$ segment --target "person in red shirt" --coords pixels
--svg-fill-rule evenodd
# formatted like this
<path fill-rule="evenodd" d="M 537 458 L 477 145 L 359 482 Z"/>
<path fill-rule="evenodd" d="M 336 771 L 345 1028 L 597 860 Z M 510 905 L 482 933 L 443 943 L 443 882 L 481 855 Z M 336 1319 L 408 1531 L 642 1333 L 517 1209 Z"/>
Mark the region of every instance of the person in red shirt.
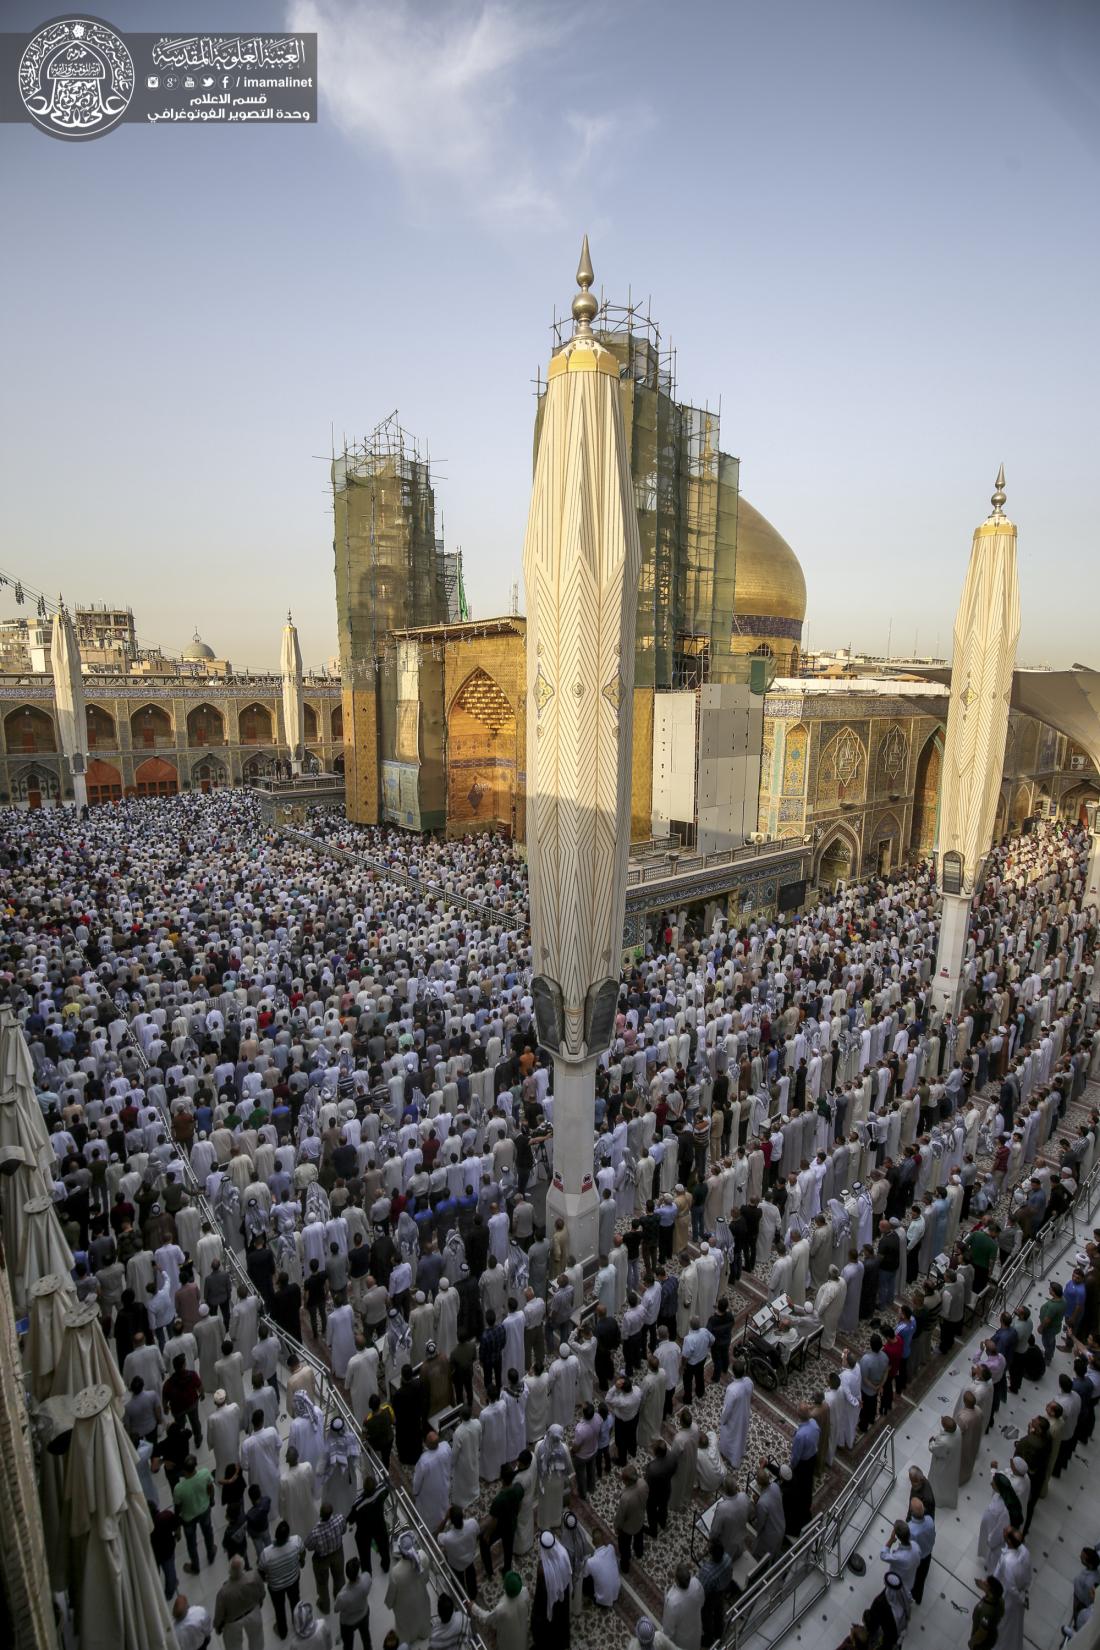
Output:
<path fill-rule="evenodd" d="M 884 1340 L 883 1350 L 889 1361 L 889 1373 L 881 1395 L 881 1412 L 884 1416 L 892 1408 L 895 1387 L 905 1356 L 904 1343 L 895 1326 L 889 1338 Z"/>
<path fill-rule="evenodd" d="M 185 1422 L 190 1426 L 196 1445 L 201 1445 L 202 1437 L 198 1406 L 203 1393 L 201 1380 L 197 1373 L 186 1368 L 186 1355 L 180 1352 L 173 1360 L 172 1374 L 165 1380 L 162 1391 L 162 1402 L 176 1420 Z"/>

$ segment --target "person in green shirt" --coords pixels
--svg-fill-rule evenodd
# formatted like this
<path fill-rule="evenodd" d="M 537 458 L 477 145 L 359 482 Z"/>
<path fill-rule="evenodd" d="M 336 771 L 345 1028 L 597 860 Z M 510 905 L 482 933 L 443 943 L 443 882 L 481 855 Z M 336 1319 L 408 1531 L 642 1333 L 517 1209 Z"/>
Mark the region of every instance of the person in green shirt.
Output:
<path fill-rule="evenodd" d="M 998 1253 L 998 1247 L 996 1235 L 983 1227 L 977 1227 L 971 1233 L 968 1242 L 969 1259 L 974 1268 L 974 1289 L 979 1293 L 986 1287 Z"/>
<path fill-rule="evenodd" d="M 523 1486 L 514 1482 L 515 1468 L 509 1462 L 503 1466 L 501 1473 L 502 1488 L 491 1501 L 487 1517 L 482 1521 L 479 1545 L 486 1575 L 491 1578 L 493 1574 L 491 1547 L 497 1539 L 501 1541 L 505 1571 L 512 1569 L 515 1534 L 524 1493 Z"/>
<path fill-rule="evenodd" d="M 198 1531 L 202 1529 L 208 1565 L 214 1563 L 215 1551 L 211 1515 L 215 1494 L 213 1475 L 206 1468 L 199 1469 L 194 1455 L 187 1455 L 173 1493 L 173 1504 L 182 1524 L 189 1560 L 183 1567 L 188 1574 L 197 1574 L 199 1570 L 198 1545 Z"/>
<path fill-rule="evenodd" d="M 1065 1319 L 1066 1310 L 1061 1283 L 1052 1280 L 1048 1285 L 1048 1299 L 1042 1303 L 1039 1312 L 1039 1328 L 1046 1366 L 1050 1367 L 1055 1353 L 1057 1336 Z"/>

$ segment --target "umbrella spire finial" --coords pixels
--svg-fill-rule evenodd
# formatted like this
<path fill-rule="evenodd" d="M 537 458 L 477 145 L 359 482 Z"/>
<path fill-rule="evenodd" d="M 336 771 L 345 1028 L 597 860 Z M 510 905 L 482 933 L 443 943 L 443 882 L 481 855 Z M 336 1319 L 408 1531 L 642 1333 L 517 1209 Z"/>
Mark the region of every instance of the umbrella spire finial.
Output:
<path fill-rule="evenodd" d="M 598 302 L 589 290 L 594 278 L 589 249 L 588 238 L 586 233 L 583 239 L 576 277 L 578 285 L 581 289 L 572 300 L 572 312 L 575 322 L 575 337 L 591 337 L 591 323 L 598 311 Z"/>
<path fill-rule="evenodd" d="M 995 489 L 991 497 L 991 502 L 994 507 L 992 514 L 993 519 L 1003 518 L 1003 506 L 1006 501 L 1004 467 L 1002 462 L 999 467 L 995 485 Z"/>

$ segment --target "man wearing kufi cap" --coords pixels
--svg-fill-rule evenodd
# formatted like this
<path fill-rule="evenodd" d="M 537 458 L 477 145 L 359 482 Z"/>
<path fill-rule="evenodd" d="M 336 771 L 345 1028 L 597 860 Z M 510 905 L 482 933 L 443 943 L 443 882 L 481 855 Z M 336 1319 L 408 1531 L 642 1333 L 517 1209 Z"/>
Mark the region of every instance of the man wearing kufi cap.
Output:
<path fill-rule="evenodd" d="M 672 1640 L 647 1616 L 641 1616 L 636 1623 L 634 1633 L 627 1650 L 677 1650 Z"/>
<path fill-rule="evenodd" d="M 221 1479 L 225 1478 L 229 1465 L 239 1465 L 242 1424 L 242 1412 L 236 1403 L 229 1403 L 225 1389 L 220 1387 L 213 1395 L 214 1407 L 207 1418 L 206 1429 L 206 1442 L 214 1457 L 216 1478 Z"/>

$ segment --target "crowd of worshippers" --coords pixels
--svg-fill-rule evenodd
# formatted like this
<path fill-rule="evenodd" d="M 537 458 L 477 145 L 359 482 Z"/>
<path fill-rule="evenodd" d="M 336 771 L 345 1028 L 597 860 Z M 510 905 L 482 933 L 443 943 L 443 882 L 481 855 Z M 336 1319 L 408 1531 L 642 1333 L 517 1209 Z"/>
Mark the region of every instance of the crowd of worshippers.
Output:
<path fill-rule="evenodd" d="M 1100 1228 L 1074 1258 L 1067 1280 L 1051 1280 L 1035 1317 L 1026 1302 L 1001 1316 L 992 1334 L 978 1345 L 969 1373 L 950 1414 L 943 1414 L 929 1439 L 929 1469 L 910 1468 L 908 1517 L 897 1520 L 878 1556 L 885 1566 L 884 1587 L 843 1641 L 840 1650 L 892 1650 L 910 1623 L 914 1607 L 921 1604 L 937 1540 L 936 1512 L 956 1511 L 961 1489 L 971 1482 L 984 1450 L 988 1455 L 989 1499 L 979 1518 L 977 1596 L 968 1643 L 971 1650 L 1022 1650 L 1033 1568 L 1027 1537 L 1040 1501 L 1060 1495 L 1058 1484 L 1079 1447 L 1086 1447 L 1093 1437 L 1100 1394 Z M 993 1425 L 1002 1405 L 1052 1372 L 1059 1355 L 1066 1359 L 1057 1376 L 1057 1394 L 1019 1428 L 1001 1429 L 1008 1442 L 998 1441 Z M 1077 1632 L 1091 1620 L 1100 1573 L 1100 1557 L 1092 1546 L 1083 1548 L 1069 1603 L 1066 1635 Z M 874 1386 L 879 1371 L 870 1367 L 864 1389 Z M 876 1336 L 871 1353 L 882 1353 Z M 865 1355 L 860 1371 L 873 1360 Z"/>
<path fill-rule="evenodd" d="M 800 919 L 697 934 L 670 917 L 658 947 L 626 969 L 614 1041 L 597 1078 L 598 1260 L 592 1292 L 563 1222 L 544 1230 L 531 1189 L 553 1166 L 553 1073 L 535 1038 L 525 935 L 444 907 L 425 879 L 515 910 L 525 897 L 519 857 L 491 837 L 427 847 L 392 832 L 369 843 L 421 887 L 327 860 L 262 828 L 251 799 L 240 795 L 125 804 L 88 814 L 13 815 L 1 861 L 7 993 L 25 1028 L 57 1159 L 56 1194 L 83 1299 L 96 1299 L 130 1392 L 126 1417 L 155 1506 L 154 1460 L 173 1492 L 153 1528 L 169 1597 L 177 1592 L 171 1519 L 181 1523 L 191 1571 L 214 1556 L 208 1503 L 219 1487 L 243 1575 L 251 1540 L 284 1637 L 299 1587 L 282 1547 L 312 1553 L 322 1616 L 343 1577 L 343 1535 L 356 1536 L 355 1611 L 368 1589 L 372 1549 L 383 1553 L 385 1480 L 362 1476 L 358 1437 L 318 1407 L 313 1374 L 278 1337 L 318 1339 L 382 1468 L 400 1467 L 475 1616 L 478 1556 L 488 1577 L 500 1545 L 505 1592 L 485 1617 L 498 1636 L 560 1642 L 585 1596 L 610 1609 L 646 1542 L 704 1498 L 717 1503 L 704 1565 L 677 1573 L 660 1627 L 640 1621 L 637 1640 L 692 1650 L 716 1638 L 741 1552 L 772 1559 L 805 1525 L 822 1471 L 874 1423 L 937 1337 L 946 1351 L 995 1267 L 1072 1196 L 1094 1160 L 1096 1122 L 1066 1123 L 1100 1049 L 1089 1000 L 1097 914 L 1083 902 L 1087 837 L 1072 828 L 1014 840 L 993 855 L 972 925 L 961 1013 L 939 1016 L 928 989 L 935 953 L 935 891 L 923 871 L 837 891 Z M 766 1292 L 791 1302 L 772 1347 L 781 1366 L 811 1315 L 827 1348 L 872 1315 L 889 1327 L 803 1406 L 788 1460 L 746 1463 L 754 1383 L 733 1347 L 732 1285 L 775 1253 Z M 423 1555 L 409 1531 L 387 1585 L 400 1639 L 445 1647 L 466 1630 L 464 1609 L 430 1611 Z M 614 1470 L 616 1510 L 594 1544 L 574 1510 Z M 708 1367 L 723 1390 L 720 1428 L 708 1435 L 693 1418 Z M 537 1544 L 534 1598 L 511 1564 Z M 187 1156 L 211 1219 L 189 1197 L 177 1153 Z M 234 1286 L 225 1247 L 241 1256 L 252 1287 Z M 194 1448 L 205 1435 L 215 1469 L 197 1468 Z M 291 1417 L 284 1458 L 278 1406 Z"/>

